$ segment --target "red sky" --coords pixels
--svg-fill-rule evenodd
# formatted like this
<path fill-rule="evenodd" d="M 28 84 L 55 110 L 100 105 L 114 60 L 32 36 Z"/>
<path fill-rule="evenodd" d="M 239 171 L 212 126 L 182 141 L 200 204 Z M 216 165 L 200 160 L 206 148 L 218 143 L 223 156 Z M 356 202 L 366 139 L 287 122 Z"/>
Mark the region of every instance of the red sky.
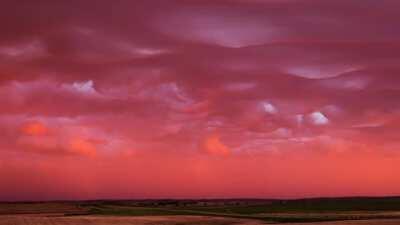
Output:
<path fill-rule="evenodd" d="M 94 199 L 99 198 L 218 198 L 246 197 L 269 198 L 293 198 L 323 196 L 400 195 L 400 29 L 400 1 L 394 0 L 120 0 L 113 1 L 48 0 L 3 0 L 0 10 L 0 200 Z"/>

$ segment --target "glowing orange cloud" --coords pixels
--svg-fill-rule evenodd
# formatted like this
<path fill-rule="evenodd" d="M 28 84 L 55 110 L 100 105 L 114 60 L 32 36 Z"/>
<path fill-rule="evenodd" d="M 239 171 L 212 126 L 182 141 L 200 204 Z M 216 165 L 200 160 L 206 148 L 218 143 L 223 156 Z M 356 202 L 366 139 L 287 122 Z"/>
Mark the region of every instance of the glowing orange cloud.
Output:
<path fill-rule="evenodd" d="M 91 142 L 90 141 L 79 138 L 76 138 L 70 141 L 69 150 L 73 152 L 73 153 L 77 153 L 83 155 L 89 156 L 91 157 L 96 156 L 96 146 Z"/>
<path fill-rule="evenodd" d="M 45 135 L 48 131 L 48 129 L 43 123 L 39 122 L 31 122 L 24 125 L 23 124 L 22 130 L 21 128 L 23 134 L 33 136 L 38 136 Z"/>
<path fill-rule="evenodd" d="M 231 151 L 226 145 L 222 143 L 219 136 L 215 134 L 210 136 L 204 141 L 204 147 L 206 152 L 213 155 L 225 156 L 230 155 Z"/>

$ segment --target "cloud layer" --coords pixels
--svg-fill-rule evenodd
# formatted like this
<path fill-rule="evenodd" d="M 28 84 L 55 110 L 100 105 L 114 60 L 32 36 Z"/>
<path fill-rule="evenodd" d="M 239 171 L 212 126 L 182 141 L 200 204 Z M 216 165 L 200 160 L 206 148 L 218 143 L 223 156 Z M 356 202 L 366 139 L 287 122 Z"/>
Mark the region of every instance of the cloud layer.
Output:
<path fill-rule="evenodd" d="M 0 10 L 0 106 L 0 178 L 8 183 L 0 187 L 0 199 L 31 199 L 129 197 L 297 197 L 327 195 L 376 195 L 399 194 L 400 182 L 392 173 L 399 170 L 400 92 L 400 33 L 398 26 L 400 2 L 393 0 L 327 0 L 272 0 L 136 1 L 121 0 L 117 1 L 40 0 L 34 1 L 4 1 Z M 13 188 L 33 182 L 31 192 Z M 58 191 L 66 184 L 71 191 Z M 353 161 L 359 162 L 359 168 L 355 168 Z M 186 185 L 185 192 L 176 191 Z M 290 189 L 295 183 L 298 189 Z"/>

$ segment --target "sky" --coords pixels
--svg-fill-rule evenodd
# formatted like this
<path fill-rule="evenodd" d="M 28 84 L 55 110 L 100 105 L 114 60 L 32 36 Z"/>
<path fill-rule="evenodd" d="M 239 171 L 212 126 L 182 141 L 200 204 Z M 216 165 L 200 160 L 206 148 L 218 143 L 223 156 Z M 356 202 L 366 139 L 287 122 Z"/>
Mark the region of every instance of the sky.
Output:
<path fill-rule="evenodd" d="M 68 0 L 2 0 L 0 11 L 0 200 L 113 199 L 174 198 L 290 198 L 348 196 L 377 196 L 400 195 L 400 29 L 400 0 L 136 0 L 95 1 Z"/>

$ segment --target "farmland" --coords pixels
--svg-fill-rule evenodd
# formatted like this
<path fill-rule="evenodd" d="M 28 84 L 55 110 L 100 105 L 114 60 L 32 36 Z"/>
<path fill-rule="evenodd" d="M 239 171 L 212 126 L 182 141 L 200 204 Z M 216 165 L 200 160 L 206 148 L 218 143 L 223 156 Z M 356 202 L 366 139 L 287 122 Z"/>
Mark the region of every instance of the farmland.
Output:
<path fill-rule="evenodd" d="M 95 216 L 57 217 L 33 216 L 20 215 L 15 216 L 0 216 L 0 224 L 3 225 L 88 225 L 146 225 L 225 225 L 256 225 L 269 224 L 266 222 L 257 220 L 241 219 L 237 219 L 221 217 L 193 216 L 149 216 L 125 217 L 111 216 L 113 217 Z M 322 222 L 312 223 L 312 225 L 399 225 L 400 220 L 359 220 L 357 221 L 346 221 Z M 294 223 L 290 225 L 305 225 L 309 223 Z"/>
<path fill-rule="evenodd" d="M 223 225 L 236 224 L 270 224 L 289 223 L 295 225 L 306 224 L 312 222 L 312 224 L 337 225 L 394 225 L 400 224 L 400 198 L 336 198 L 332 199 L 271 200 L 244 199 L 200 200 L 124 200 L 102 201 L 54 202 L 0 203 L 0 225 L 29 224 L 72 224 L 76 225 L 85 224 L 97 224 L 101 225 L 110 224 L 143 224 L 147 225 L 158 224 L 219 224 Z"/>

